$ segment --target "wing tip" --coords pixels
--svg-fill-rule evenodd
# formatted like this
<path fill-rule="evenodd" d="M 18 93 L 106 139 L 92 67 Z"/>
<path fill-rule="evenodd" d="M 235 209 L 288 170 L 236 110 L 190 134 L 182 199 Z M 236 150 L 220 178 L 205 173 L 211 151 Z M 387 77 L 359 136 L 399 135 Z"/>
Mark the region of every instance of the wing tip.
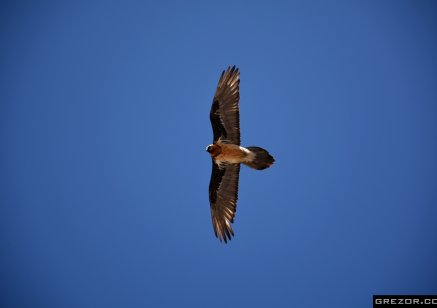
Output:
<path fill-rule="evenodd" d="M 216 228 L 214 228 L 214 230 L 216 237 L 221 241 L 219 242 L 223 242 L 226 244 L 227 244 L 229 240 L 229 243 L 235 235 L 233 229 L 232 231 L 232 227 L 227 228 L 226 226 L 223 226 L 219 225 L 221 226 L 216 226 Z M 218 230 L 215 229 L 217 228 Z"/>
<path fill-rule="evenodd" d="M 240 74 L 239 68 L 235 65 L 231 66 L 232 65 L 228 65 L 228 67 L 224 70 L 222 72 L 220 80 L 224 75 L 235 76 L 233 75 L 239 76 Z"/>
<path fill-rule="evenodd" d="M 222 243 L 224 242 L 226 244 L 232 240 L 233 234 L 232 236 L 230 235 L 225 235 L 227 234 L 218 236 L 217 237 L 220 241 Z"/>
<path fill-rule="evenodd" d="M 226 221 L 221 221 L 215 217 L 213 217 L 213 227 L 215 236 L 221 241 L 219 242 L 224 242 L 226 245 L 229 241 L 233 240 L 232 239 L 235 235 L 230 223 L 226 223 Z"/>

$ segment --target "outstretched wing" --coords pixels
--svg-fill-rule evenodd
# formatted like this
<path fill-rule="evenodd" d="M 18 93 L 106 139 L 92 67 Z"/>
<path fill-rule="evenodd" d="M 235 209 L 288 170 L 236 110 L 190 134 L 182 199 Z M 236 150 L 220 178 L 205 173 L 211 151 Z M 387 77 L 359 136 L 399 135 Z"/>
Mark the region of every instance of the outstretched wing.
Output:
<path fill-rule="evenodd" d="M 210 206 L 213 226 L 215 235 L 220 239 L 220 241 L 224 240 L 225 244 L 234 234 L 231 225 L 234 220 L 236 210 L 238 195 L 238 187 L 240 164 L 227 164 L 219 166 L 212 159 L 212 173 L 209 188 L 209 192 Z"/>
<path fill-rule="evenodd" d="M 239 107 L 239 81 L 240 74 L 237 67 L 233 66 L 231 69 L 229 66 L 227 70 L 222 72 L 216 91 L 210 113 L 210 118 L 213 130 L 214 140 L 214 144 L 220 137 L 222 141 L 238 145 L 240 145 Z"/>

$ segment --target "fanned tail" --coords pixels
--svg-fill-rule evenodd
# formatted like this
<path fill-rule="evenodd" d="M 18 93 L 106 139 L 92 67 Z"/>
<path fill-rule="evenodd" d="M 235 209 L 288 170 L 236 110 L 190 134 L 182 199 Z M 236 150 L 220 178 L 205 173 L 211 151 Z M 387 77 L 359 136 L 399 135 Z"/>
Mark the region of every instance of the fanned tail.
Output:
<path fill-rule="evenodd" d="M 254 158 L 250 161 L 248 161 L 244 162 L 244 164 L 251 168 L 258 170 L 262 170 L 267 168 L 271 166 L 275 161 L 273 157 L 270 155 L 268 151 L 262 148 L 253 146 L 251 147 L 247 147 L 245 148 L 254 154 Z"/>

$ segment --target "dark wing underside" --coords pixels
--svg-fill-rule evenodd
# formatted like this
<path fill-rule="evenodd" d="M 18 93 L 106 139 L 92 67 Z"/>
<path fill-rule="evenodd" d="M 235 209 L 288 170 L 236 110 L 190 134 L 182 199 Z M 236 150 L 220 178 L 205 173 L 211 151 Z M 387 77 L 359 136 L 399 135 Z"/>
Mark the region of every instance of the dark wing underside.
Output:
<path fill-rule="evenodd" d="M 221 241 L 224 240 L 225 244 L 234 234 L 231 225 L 233 223 L 235 215 L 238 196 L 238 187 L 240 164 L 227 164 L 221 167 L 220 167 L 212 160 L 212 172 L 209 191 L 210 206 L 213 226 L 215 234 Z"/>
<path fill-rule="evenodd" d="M 210 113 L 210 118 L 213 130 L 214 140 L 214 144 L 220 137 L 222 141 L 238 145 L 240 145 L 239 107 L 239 78 L 240 74 L 237 67 L 233 66 L 231 69 L 229 66 L 227 70 L 222 72 L 216 91 Z"/>

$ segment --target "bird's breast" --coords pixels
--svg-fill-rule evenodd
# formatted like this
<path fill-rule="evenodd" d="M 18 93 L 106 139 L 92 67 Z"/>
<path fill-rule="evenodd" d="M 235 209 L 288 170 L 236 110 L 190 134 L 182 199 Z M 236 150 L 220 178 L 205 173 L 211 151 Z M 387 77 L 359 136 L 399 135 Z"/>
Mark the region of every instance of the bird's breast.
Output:
<path fill-rule="evenodd" d="M 235 163 L 241 163 L 247 160 L 251 153 L 251 152 L 243 147 L 237 145 L 231 144 L 220 144 L 221 149 L 221 153 L 215 157 L 215 160 L 220 162 Z"/>

